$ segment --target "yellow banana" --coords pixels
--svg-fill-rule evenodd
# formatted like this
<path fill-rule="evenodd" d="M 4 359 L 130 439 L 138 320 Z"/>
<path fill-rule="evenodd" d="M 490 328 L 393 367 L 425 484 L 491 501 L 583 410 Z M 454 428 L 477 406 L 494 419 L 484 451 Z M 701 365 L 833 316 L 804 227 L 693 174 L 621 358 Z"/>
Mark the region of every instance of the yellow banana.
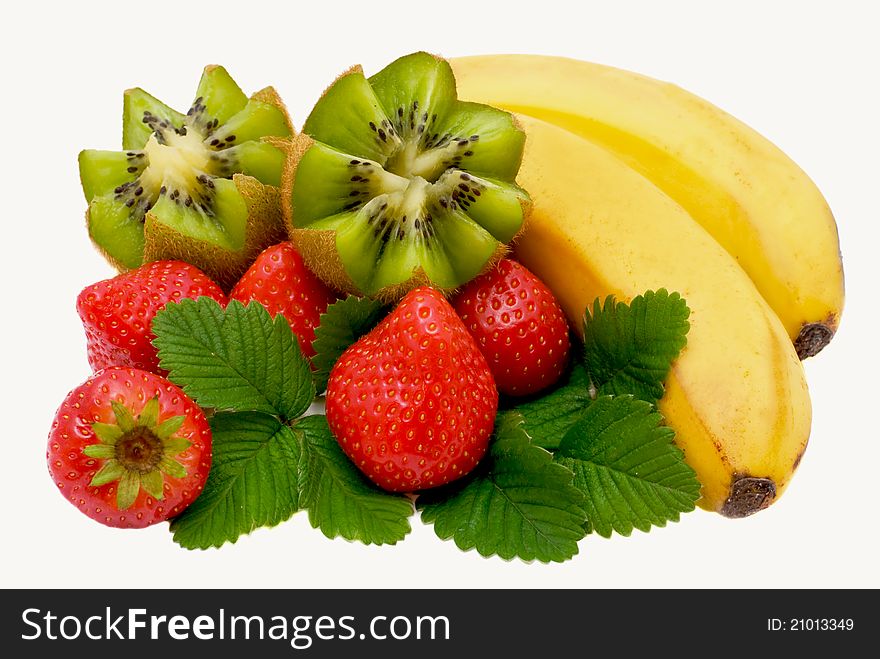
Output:
<path fill-rule="evenodd" d="M 824 198 L 804 172 L 768 140 L 710 103 L 673 85 L 619 69 L 563 58 L 519 55 L 477 56 L 452 60 L 461 97 L 545 119 L 605 147 L 658 186 L 688 212 L 740 263 L 784 325 L 802 359 L 815 354 L 833 337 L 843 308 L 844 290 L 836 224 Z"/>
<path fill-rule="evenodd" d="M 558 127 L 527 116 L 519 116 L 528 136 L 518 182 L 530 192 L 534 205 L 529 223 L 516 246 L 518 258 L 550 286 L 574 326 L 580 329 L 584 310 L 595 298 L 613 294 L 625 301 L 649 289 L 667 288 L 685 297 L 692 313 L 687 346 L 673 366 L 660 407 L 703 486 L 700 506 L 733 517 L 748 515 L 769 505 L 787 484 L 807 444 L 811 420 L 811 407 L 802 366 L 782 325 L 737 262 L 674 200 L 607 150 Z"/>

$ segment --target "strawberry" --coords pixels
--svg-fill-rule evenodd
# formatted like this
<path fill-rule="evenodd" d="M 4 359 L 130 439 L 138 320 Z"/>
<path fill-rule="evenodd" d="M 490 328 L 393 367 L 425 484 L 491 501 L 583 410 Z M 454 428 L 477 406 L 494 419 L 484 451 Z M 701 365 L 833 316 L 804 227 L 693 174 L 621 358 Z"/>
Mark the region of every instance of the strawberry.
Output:
<path fill-rule="evenodd" d="M 150 324 L 158 311 L 171 301 L 208 296 L 225 305 L 226 300 L 223 291 L 198 268 L 180 261 L 159 261 L 150 263 L 107 280 L 101 281 L 82 290 L 77 299 L 77 310 L 86 331 L 88 359 L 93 371 L 112 366 L 132 367 L 164 375 L 158 364 L 157 352 L 152 343 L 154 337 Z"/>
<path fill-rule="evenodd" d="M 124 528 L 142 528 L 178 515 L 202 492 L 211 465 L 212 445 L 209 425 L 201 409 L 176 386 L 159 376 L 142 370 L 112 367 L 98 372 L 68 394 L 57 412 L 49 435 L 47 457 L 50 474 L 64 497 L 88 516 L 108 526 Z"/>
<path fill-rule="evenodd" d="M 332 291 L 305 266 L 302 258 L 290 242 L 283 242 L 264 250 L 242 277 L 230 293 L 230 300 L 237 300 L 244 303 L 254 300 L 266 307 L 272 317 L 280 314 L 288 321 L 304 355 L 308 357 L 315 356 L 312 344 L 321 315 L 336 298 Z"/>
<path fill-rule="evenodd" d="M 510 259 L 503 259 L 496 267 L 467 284 L 453 300 L 454 307 L 486 358 L 500 393 L 516 396 L 535 393 L 552 385 L 558 380 L 566 366 L 570 345 L 567 320 L 554 296 L 544 283 L 522 265 Z"/>
<path fill-rule="evenodd" d="M 417 288 L 406 295 L 391 314 L 345 351 L 331 370 L 326 399 L 327 422 L 343 450 L 370 479 L 385 490 L 407 492 L 439 486 L 468 474 L 485 454 L 491 436 L 499 398 L 484 357 L 442 293 L 430 288 Z"/>

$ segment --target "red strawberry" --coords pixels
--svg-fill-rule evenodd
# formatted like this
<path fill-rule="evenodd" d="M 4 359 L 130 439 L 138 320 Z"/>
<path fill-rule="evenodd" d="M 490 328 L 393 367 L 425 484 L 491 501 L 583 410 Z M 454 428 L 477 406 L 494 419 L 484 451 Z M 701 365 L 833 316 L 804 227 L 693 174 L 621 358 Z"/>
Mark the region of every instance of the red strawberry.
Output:
<path fill-rule="evenodd" d="M 210 471 L 212 446 L 210 427 L 201 409 L 176 386 L 155 374 L 131 368 L 112 367 L 98 372 L 68 394 L 57 412 L 49 435 L 47 457 L 50 474 L 64 497 L 88 516 L 108 526 L 127 528 L 142 528 L 180 514 L 200 493 Z"/>
<path fill-rule="evenodd" d="M 326 413 L 329 426 L 343 450 L 368 477 L 383 489 L 394 491 L 411 491 L 438 486 L 459 478 L 473 469 L 485 453 L 491 436 L 498 403 L 498 395 L 485 359 L 446 299 L 433 288 L 419 288 L 409 292 L 382 322 L 345 351 L 331 371 L 326 400 Z"/>
<path fill-rule="evenodd" d="M 89 363 L 94 370 L 115 366 L 133 367 L 165 375 L 165 371 L 159 369 L 157 352 L 152 343 L 154 337 L 150 324 L 158 311 L 171 301 L 208 296 L 225 305 L 226 300 L 223 291 L 198 268 L 180 261 L 157 261 L 86 287 L 77 297 L 77 310 L 85 328 Z"/>
<path fill-rule="evenodd" d="M 467 284 L 453 301 L 455 309 L 477 342 L 488 363 L 500 392 L 510 395 L 524 395 L 537 392 L 555 383 L 566 367 L 570 345 L 566 318 L 554 296 L 544 283 L 522 265 L 509 259 L 503 259 L 495 268 Z"/>
<path fill-rule="evenodd" d="M 305 266 L 302 258 L 289 241 L 268 248 L 263 251 L 231 291 L 229 300 L 237 300 L 243 303 L 253 300 L 263 304 L 273 318 L 279 313 L 287 320 L 298 339 L 303 354 L 309 358 L 315 355 L 312 344 L 321 315 L 336 298 L 332 291 Z"/>

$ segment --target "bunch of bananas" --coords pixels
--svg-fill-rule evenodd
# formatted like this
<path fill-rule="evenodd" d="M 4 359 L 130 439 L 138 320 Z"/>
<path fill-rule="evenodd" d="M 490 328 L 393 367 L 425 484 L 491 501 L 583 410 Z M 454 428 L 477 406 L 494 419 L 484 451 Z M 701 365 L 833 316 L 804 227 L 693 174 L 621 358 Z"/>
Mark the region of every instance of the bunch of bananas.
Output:
<path fill-rule="evenodd" d="M 802 456 L 810 433 L 811 405 L 800 359 L 817 354 L 833 337 L 843 308 L 844 288 L 836 225 L 824 197 L 802 170 L 769 141 L 715 106 L 671 84 L 597 64 L 552 57 L 502 55 L 452 59 L 461 98 L 486 103 L 516 112 L 529 137 L 518 182 L 531 193 L 535 208 L 516 248 L 519 259 L 549 285 L 578 329 L 585 309 L 595 298 L 613 294 L 626 301 L 648 289 L 666 288 L 684 295 L 692 311 L 688 345 L 674 365 L 660 407 L 703 486 L 701 506 L 730 517 L 743 517 L 766 507 L 782 494 Z"/>

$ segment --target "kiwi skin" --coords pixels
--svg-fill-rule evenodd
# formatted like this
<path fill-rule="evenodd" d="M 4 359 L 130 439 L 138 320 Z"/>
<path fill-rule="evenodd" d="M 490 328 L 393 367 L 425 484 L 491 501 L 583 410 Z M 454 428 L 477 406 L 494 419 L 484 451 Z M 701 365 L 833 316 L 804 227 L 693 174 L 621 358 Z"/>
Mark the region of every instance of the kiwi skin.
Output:
<path fill-rule="evenodd" d="M 316 141 L 303 132 L 285 141 L 285 145 L 275 144 L 286 153 L 285 163 L 281 178 L 282 211 L 289 239 L 300 253 L 309 269 L 327 285 L 341 293 L 359 296 L 364 294 L 348 276 L 336 248 L 336 230 L 319 230 L 297 227 L 294 221 L 291 199 L 298 165 L 304 155 Z M 431 286 L 449 298 L 468 282 L 463 282 L 460 287 L 444 288 L 432 282 L 423 269 L 420 267 L 414 270 L 410 278 L 395 285 L 387 287 L 370 296 L 385 303 L 396 303 L 410 290 L 422 286 Z M 508 244 L 499 242 L 494 253 L 486 262 L 476 277 L 491 270 L 510 253 L 519 237 L 526 229 L 532 207 L 531 197 L 520 198 L 523 220 L 518 230 Z M 322 99 L 339 80 L 353 73 L 363 73 L 362 65 L 354 65 L 337 76 L 321 95 Z M 524 128 L 516 115 L 511 113 L 512 124 L 525 135 Z M 442 60 L 440 56 L 432 55 L 435 59 Z"/>

